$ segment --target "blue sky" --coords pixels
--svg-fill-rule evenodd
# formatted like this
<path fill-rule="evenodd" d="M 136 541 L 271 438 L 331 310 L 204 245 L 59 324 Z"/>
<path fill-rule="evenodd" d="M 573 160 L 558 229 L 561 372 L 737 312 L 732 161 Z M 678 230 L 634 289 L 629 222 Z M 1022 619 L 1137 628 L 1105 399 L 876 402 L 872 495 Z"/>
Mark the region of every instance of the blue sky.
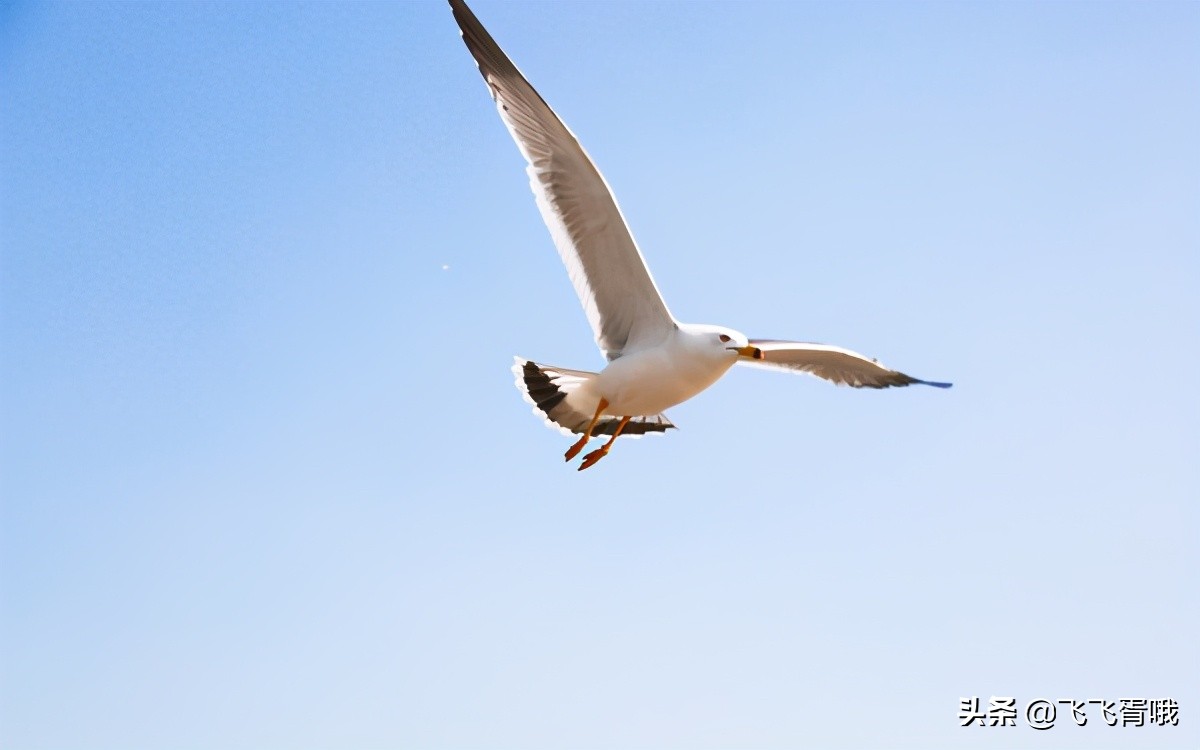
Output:
<path fill-rule="evenodd" d="M 527 188 L 523 165 L 443 4 L 5 4 L 0 13 L 0 720 L 5 748 L 390 748 L 1195 747 L 1200 739 L 1198 392 L 1200 193 L 1200 5 L 1181 3 L 478 3 L 478 16 L 585 144 L 614 189 L 672 311 L 683 320 L 851 347 L 919 377 L 955 381 L 955 388 L 859 392 L 804 378 L 741 369 L 671 413 L 678 432 L 620 444 L 597 468 L 579 474 L 560 457 L 570 441 L 540 425 L 511 384 L 512 355 L 591 370 L 603 363 Z M 968 697 L 1177 699 L 1180 727 L 1076 727 L 1062 712 L 1054 729 L 958 727 L 958 700 Z"/>

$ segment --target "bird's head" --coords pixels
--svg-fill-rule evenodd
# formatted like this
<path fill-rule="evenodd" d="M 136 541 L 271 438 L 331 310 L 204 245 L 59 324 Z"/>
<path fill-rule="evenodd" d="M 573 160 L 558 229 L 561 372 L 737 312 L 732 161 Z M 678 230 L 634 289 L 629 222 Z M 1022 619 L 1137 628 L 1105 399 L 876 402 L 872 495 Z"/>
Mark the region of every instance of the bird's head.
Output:
<path fill-rule="evenodd" d="M 693 325 L 687 325 L 687 331 L 693 346 L 698 349 L 711 352 L 718 357 L 733 359 L 740 356 L 755 359 L 762 359 L 763 355 L 760 349 L 750 345 L 746 336 L 738 331 L 724 327 L 709 325 Z"/>

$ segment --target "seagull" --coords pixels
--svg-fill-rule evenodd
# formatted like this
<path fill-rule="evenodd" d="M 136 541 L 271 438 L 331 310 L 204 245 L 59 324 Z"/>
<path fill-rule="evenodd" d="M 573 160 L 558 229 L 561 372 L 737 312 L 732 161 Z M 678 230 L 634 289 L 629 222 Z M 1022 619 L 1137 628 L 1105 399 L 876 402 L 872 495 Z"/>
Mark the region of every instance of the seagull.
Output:
<path fill-rule="evenodd" d="M 503 121 L 525 159 L 535 201 L 577 293 L 607 366 L 599 373 L 553 366 L 516 357 L 513 368 L 518 388 L 548 425 L 580 438 L 564 454 L 568 462 L 577 456 L 594 436 L 609 436 L 602 446 L 586 455 L 577 470 L 586 470 L 608 454 L 617 437 L 659 433 L 675 427 L 663 412 L 703 392 L 737 363 L 810 374 L 842 386 L 877 389 L 921 384 L 946 389 L 952 384 L 917 379 L 850 350 L 832 345 L 751 338 L 728 327 L 682 323 L 671 316 L 607 183 L 573 133 L 540 96 L 462 0 L 448 0 L 465 44 L 476 62 Z"/>

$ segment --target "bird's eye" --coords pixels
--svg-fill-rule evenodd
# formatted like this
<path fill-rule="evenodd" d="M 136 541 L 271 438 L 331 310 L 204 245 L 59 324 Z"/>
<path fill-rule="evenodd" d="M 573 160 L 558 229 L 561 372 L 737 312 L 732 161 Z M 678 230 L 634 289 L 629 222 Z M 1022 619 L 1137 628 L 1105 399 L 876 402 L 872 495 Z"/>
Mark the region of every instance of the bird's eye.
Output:
<path fill-rule="evenodd" d="M 719 334 L 719 340 L 723 343 L 727 343 L 731 341 L 731 337 L 725 334 Z"/>

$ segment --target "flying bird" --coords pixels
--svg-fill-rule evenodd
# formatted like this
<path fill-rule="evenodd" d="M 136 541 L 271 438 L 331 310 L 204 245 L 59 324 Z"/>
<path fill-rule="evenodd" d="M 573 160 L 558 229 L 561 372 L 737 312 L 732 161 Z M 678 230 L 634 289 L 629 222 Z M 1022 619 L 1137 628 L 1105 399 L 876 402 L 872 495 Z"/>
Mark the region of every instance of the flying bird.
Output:
<path fill-rule="evenodd" d="M 617 437 L 659 433 L 675 428 L 663 411 L 697 395 L 718 380 L 736 363 L 811 374 L 839 385 L 875 389 L 922 384 L 946 389 L 952 384 L 919 380 L 848 349 L 822 344 L 748 338 L 736 330 L 720 326 L 682 323 L 671 316 L 606 181 L 571 131 L 539 95 L 462 0 L 448 0 L 464 41 L 476 62 L 503 121 L 528 164 L 527 171 L 536 202 L 585 311 L 597 344 L 609 363 L 599 372 L 569 369 L 517 358 L 513 370 L 518 388 L 550 426 L 581 437 L 565 453 L 567 462 L 577 456 L 594 436 L 609 436 L 600 448 L 585 455 L 578 470 L 588 469 L 608 453 Z"/>

